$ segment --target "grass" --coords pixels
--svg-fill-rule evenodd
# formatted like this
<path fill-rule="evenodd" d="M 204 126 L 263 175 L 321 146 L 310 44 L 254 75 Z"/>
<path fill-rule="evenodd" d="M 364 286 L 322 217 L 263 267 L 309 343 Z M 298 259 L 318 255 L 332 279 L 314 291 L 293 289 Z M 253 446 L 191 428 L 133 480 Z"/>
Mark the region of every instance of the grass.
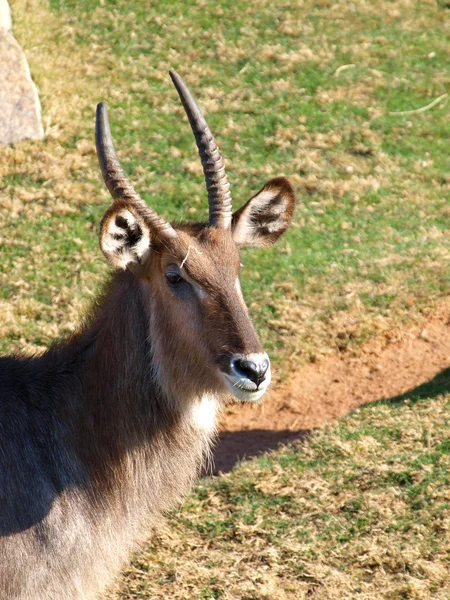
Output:
<path fill-rule="evenodd" d="M 0 320 L 1 350 L 44 347 L 56 336 L 74 328 L 80 303 L 88 302 L 106 271 L 97 249 L 96 226 L 109 201 L 99 177 L 93 146 L 93 118 L 96 101 L 108 101 L 113 129 L 126 169 L 147 201 L 169 218 L 205 218 L 206 212 L 202 175 L 190 131 L 166 71 L 175 66 L 186 78 L 204 108 L 224 154 L 237 206 L 261 187 L 269 177 L 284 173 L 290 177 L 300 198 L 294 226 L 281 245 L 269 250 L 244 252 L 243 288 L 262 336 L 281 373 L 289 362 L 299 363 L 341 347 L 343 338 L 356 345 L 376 332 L 374 323 L 386 330 L 399 321 L 419 319 L 448 294 L 450 283 L 445 264 L 450 252 L 446 231 L 449 192 L 447 135 L 448 97 L 424 113 L 396 115 L 391 112 L 418 109 L 446 92 L 448 81 L 447 7 L 432 2 L 372 3 L 322 2 L 284 3 L 274 8 L 270 3 L 164 3 L 76 1 L 14 3 L 15 32 L 26 50 L 43 105 L 47 137 L 41 144 L 21 144 L 1 152 L 2 260 L 4 264 L 2 301 L 10 317 Z M 39 298 L 37 319 L 16 327 L 23 298 Z M 55 310 L 53 299 L 63 283 L 70 315 Z M 28 240 L 37 240 L 43 254 L 35 253 Z M 27 17 L 32 4 L 33 20 Z"/>
<path fill-rule="evenodd" d="M 91 0 L 16 0 L 12 5 L 15 35 L 24 47 L 42 101 L 46 139 L 37 143 L 26 142 L 0 150 L 0 351 L 39 351 L 74 328 L 108 272 L 97 245 L 98 223 L 109 203 L 96 162 L 93 140 L 94 105 L 102 99 L 108 103 L 114 136 L 125 168 L 146 200 L 166 217 L 203 219 L 207 213 L 201 172 L 190 130 L 166 71 L 175 67 L 186 79 L 204 109 L 224 155 L 237 207 L 269 178 L 283 173 L 291 178 L 299 198 L 294 225 L 281 244 L 270 250 L 245 252 L 242 284 L 252 315 L 280 376 L 307 360 L 350 348 L 395 326 L 427 318 L 450 293 L 448 228 L 450 184 L 448 169 L 448 6 L 445 1 L 313 1 L 159 2 Z M 157 535 L 128 573 L 119 598 L 189 598 L 450 598 L 448 574 L 448 426 L 446 418 L 447 394 L 412 405 L 406 401 L 367 408 L 313 436 L 307 442 L 243 465 L 231 474 L 211 482 L 202 482 L 185 506 L 170 517 L 170 529 Z M 416 112 L 441 96 L 440 102 L 425 112 Z M 421 398 L 434 396 L 433 388 L 424 389 Z"/>
<path fill-rule="evenodd" d="M 202 481 L 182 509 L 171 514 L 170 528 L 159 532 L 126 572 L 126 579 L 114 599 L 151 598 L 207 598 L 261 600 L 313 599 L 322 600 L 349 598 L 376 599 L 448 599 L 450 595 L 450 548 L 448 535 L 450 499 L 448 487 L 450 464 L 448 436 L 448 416 L 450 397 L 447 393 L 419 403 L 409 399 L 360 409 L 339 423 L 314 433 L 309 439 L 243 464 L 231 473 L 211 481 Z"/>

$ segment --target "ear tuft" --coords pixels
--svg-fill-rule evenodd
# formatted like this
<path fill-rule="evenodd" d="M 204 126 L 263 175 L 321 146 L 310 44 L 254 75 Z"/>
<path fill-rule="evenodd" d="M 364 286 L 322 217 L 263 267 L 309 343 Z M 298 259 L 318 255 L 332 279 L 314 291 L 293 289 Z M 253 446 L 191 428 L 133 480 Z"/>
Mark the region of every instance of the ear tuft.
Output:
<path fill-rule="evenodd" d="M 295 196 L 289 181 L 284 177 L 277 177 L 266 183 L 263 188 L 242 207 L 233 214 L 232 223 L 233 238 L 239 246 L 270 246 L 284 233 L 291 223 L 295 204 Z"/>
<path fill-rule="evenodd" d="M 100 246 L 102 251 L 110 263 L 115 267 L 121 269 L 132 268 L 136 266 L 141 265 L 146 261 L 149 255 L 151 242 L 149 229 L 144 221 L 131 206 L 124 202 L 119 201 L 113 204 L 103 217 L 100 228 Z"/>

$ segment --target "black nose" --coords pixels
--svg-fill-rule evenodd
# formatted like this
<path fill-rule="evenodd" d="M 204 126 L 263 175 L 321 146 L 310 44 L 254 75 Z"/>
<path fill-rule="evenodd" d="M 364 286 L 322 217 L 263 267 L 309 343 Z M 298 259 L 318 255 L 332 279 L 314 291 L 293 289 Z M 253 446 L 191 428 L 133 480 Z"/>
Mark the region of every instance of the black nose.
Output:
<path fill-rule="evenodd" d="M 237 374 L 253 381 L 258 387 L 262 381 L 263 382 L 270 363 L 266 356 L 261 356 L 261 360 L 257 357 L 253 357 L 250 359 L 243 357 L 236 358 L 232 360 L 232 368 Z"/>

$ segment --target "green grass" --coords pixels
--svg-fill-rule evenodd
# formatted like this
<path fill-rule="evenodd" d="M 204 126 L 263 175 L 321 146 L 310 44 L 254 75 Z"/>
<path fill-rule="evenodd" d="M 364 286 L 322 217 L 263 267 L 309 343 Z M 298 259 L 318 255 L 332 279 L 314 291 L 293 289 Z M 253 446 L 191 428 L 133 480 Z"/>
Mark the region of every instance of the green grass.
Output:
<path fill-rule="evenodd" d="M 365 3 L 326 2 L 284 3 L 174 3 L 52 1 L 49 7 L 38 2 L 31 24 L 23 3 L 13 5 L 17 34 L 28 53 L 32 71 L 39 88 L 49 128 L 47 140 L 30 148 L 34 170 L 18 148 L 6 154 L 2 170 L 4 194 L 13 202 L 25 190 L 30 196 L 12 220 L 6 211 L 2 220 L 2 251 L 7 251 L 13 231 L 36 240 L 60 227 L 71 231 L 64 241 L 56 242 L 53 260 L 42 258 L 35 282 L 19 265 L 17 277 L 29 283 L 31 296 L 42 298 L 42 311 L 65 332 L 65 326 L 52 309 L 52 283 L 57 289 L 63 271 L 75 298 L 87 300 L 97 287 L 84 288 L 74 282 L 78 248 L 73 242 L 74 237 L 84 243 L 83 267 L 99 276 L 106 271 L 100 263 L 95 233 L 96 225 L 109 200 L 100 181 L 92 147 L 94 107 L 98 100 L 108 101 L 113 130 L 126 169 L 147 201 L 167 217 L 202 219 L 206 216 L 205 195 L 191 133 L 167 73 L 172 66 L 185 76 L 206 113 L 225 156 L 237 207 L 270 177 L 284 173 L 294 182 L 299 200 L 294 227 L 280 246 L 268 250 L 244 252 L 243 288 L 266 346 L 283 371 L 288 359 L 301 362 L 335 347 L 340 334 L 356 345 L 374 333 L 374 315 L 383 315 L 387 329 L 399 321 L 418 319 L 448 293 L 450 283 L 445 266 L 449 251 L 447 228 L 449 191 L 447 134 L 448 98 L 422 114 L 394 115 L 390 112 L 418 109 L 446 92 L 449 54 L 446 31 L 447 9 L 441 4 L 407 2 L 398 7 L 389 2 Z M 30 326 L 26 337 L 31 345 L 49 344 L 51 337 L 42 328 Z M 54 213 L 50 204 L 61 195 L 75 213 Z M 5 327 L 1 349 L 17 348 L 16 337 Z M 9 248 L 12 261 L 19 251 L 26 261 L 31 247 Z M 335 313 L 340 313 L 338 329 L 329 320 Z M 43 204 L 41 212 L 29 204 L 33 198 Z M 3 281 L 11 286 L 10 263 Z M 278 286 L 289 282 L 292 293 Z M 84 230 L 83 223 L 93 223 L 92 229 Z M 326 330 L 313 324 L 326 321 Z M 308 308 L 299 312 L 299 301 Z"/>
<path fill-rule="evenodd" d="M 447 393 L 419 402 L 388 402 L 356 411 L 340 423 L 316 432 L 306 440 L 242 465 L 229 474 L 211 481 L 202 481 L 182 508 L 171 515 L 169 527 L 146 547 L 126 573 L 126 580 L 116 598 L 218 598 L 279 599 L 396 598 L 447 599 L 450 593 L 450 547 L 448 537 L 450 498 L 448 487 L 450 468 L 448 436 L 448 416 L 450 398 Z"/>
<path fill-rule="evenodd" d="M 293 227 L 274 249 L 244 251 L 243 289 L 262 339 L 273 359 L 278 377 L 312 357 L 345 350 L 393 327 L 426 318 L 450 294 L 448 134 L 449 10 L 446 2 L 388 1 L 224 2 L 61 1 L 13 2 L 14 33 L 25 49 L 42 100 L 46 139 L 0 150 L 0 351 L 38 351 L 75 328 L 108 271 L 97 243 L 98 224 L 110 201 L 99 176 L 93 141 L 95 103 L 107 101 L 113 133 L 123 163 L 141 194 L 155 209 L 171 219 L 204 219 L 207 211 L 203 181 L 189 127 L 167 73 L 173 67 L 184 76 L 205 112 L 225 158 L 237 207 L 273 176 L 289 175 L 299 199 Z M 448 563 L 448 395 L 414 403 L 437 395 L 448 375 L 416 391 L 416 397 L 368 408 L 294 446 L 243 465 L 231 475 L 199 485 L 194 496 L 170 518 L 170 530 L 155 539 L 129 573 L 120 598 L 305 598 L 449 598 Z M 425 112 L 394 113 L 418 110 L 442 96 L 440 102 Z"/>

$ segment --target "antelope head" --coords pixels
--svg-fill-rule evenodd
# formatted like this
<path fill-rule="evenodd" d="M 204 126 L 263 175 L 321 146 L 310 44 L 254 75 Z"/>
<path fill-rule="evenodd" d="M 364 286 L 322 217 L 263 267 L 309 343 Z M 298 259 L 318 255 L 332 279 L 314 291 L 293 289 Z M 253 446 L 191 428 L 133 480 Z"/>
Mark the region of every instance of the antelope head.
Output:
<path fill-rule="evenodd" d="M 239 280 L 240 263 L 239 248 L 246 246 L 268 246 L 274 243 L 290 225 L 295 203 L 294 193 L 287 179 L 280 177 L 271 180 L 254 196 L 236 212 L 232 213 L 231 196 L 222 158 L 207 123 L 181 77 L 172 70 L 171 76 L 191 125 L 203 167 L 209 203 L 209 221 L 205 224 L 170 224 L 158 215 L 144 202 L 124 175 L 113 146 L 105 104 L 97 106 L 96 133 L 97 152 L 104 180 L 114 200 L 102 220 L 100 230 L 100 246 L 109 263 L 138 280 L 138 287 L 142 292 L 148 320 L 154 367 L 159 384 L 173 395 L 230 392 L 237 400 L 256 401 L 264 394 L 271 380 L 269 359 L 263 349 L 251 321 L 241 291 Z"/>

